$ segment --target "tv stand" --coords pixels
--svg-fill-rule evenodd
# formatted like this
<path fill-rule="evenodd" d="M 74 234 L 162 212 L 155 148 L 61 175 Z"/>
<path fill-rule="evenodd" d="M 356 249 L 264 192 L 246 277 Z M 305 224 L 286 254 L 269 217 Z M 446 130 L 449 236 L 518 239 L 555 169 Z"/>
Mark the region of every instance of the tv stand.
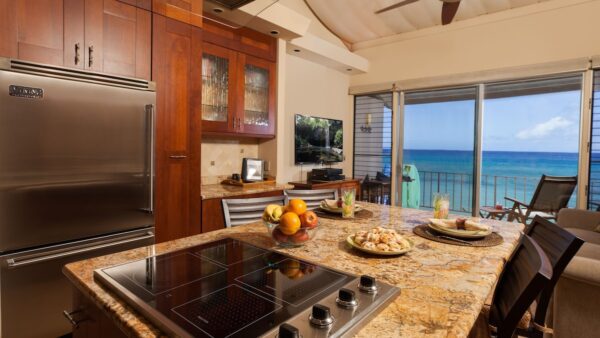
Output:
<path fill-rule="evenodd" d="M 288 184 L 293 185 L 295 190 L 307 190 L 330 189 L 338 189 L 339 194 L 341 188 L 354 187 L 356 191 L 356 200 L 359 201 L 361 197 L 361 185 L 360 180 L 356 179 L 347 178 L 343 180 L 331 181 L 325 181 L 311 180 L 299 182 L 288 182 Z"/>

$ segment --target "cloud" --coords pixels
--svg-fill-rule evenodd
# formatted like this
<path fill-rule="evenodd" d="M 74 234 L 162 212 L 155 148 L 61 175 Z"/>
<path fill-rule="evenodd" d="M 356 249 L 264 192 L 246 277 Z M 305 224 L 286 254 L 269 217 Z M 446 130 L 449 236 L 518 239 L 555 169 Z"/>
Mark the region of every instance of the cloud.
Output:
<path fill-rule="evenodd" d="M 545 122 L 537 124 L 531 128 L 524 129 L 519 131 L 516 135 L 517 139 L 525 140 L 530 139 L 539 139 L 544 137 L 559 129 L 566 128 L 574 124 L 573 122 L 559 116 L 556 116 Z"/>

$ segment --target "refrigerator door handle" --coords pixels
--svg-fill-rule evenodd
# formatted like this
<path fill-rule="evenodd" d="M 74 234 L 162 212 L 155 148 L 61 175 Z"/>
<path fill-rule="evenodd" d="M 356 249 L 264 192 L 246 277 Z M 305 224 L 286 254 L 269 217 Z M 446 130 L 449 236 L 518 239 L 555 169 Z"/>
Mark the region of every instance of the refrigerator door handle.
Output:
<path fill-rule="evenodd" d="M 150 129 L 150 147 L 149 151 L 150 155 L 150 163 L 149 186 L 149 206 L 147 210 L 149 213 L 153 213 L 154 207 L 154 188 L 155 152 L 155 108 L 154 104 L 149 104 L 144 107 L 149 115 L 149 120 L 151 124 Z"/>
<path fill-rule="evenodd" d="M 62 258 L 93 251 L 135 242 L 154 238 L 154 234 L 152 231 L 148 231 L 145 235 L 139 236 L 118 241 L 114 241 L 95 245 L 87 245 L 75 246 L 70 250 L 36 257 L 27 259 L 20 260 L 15 258 L 10 258 L 6 260 L 8 268 L 15 268 L 27 266 L 33 264 Z"/>

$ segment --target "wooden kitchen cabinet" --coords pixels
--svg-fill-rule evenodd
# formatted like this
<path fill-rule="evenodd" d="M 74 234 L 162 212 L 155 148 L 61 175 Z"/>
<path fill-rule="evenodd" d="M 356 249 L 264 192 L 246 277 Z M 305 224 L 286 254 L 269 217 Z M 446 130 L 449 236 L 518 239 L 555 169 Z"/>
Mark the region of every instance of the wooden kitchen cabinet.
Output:
<path fill-rule="evenodd" d="M 151 64 L 151 16 L 150 12 L 116 0 L 85 0 L 85 23 L 84 68 L 89 70 L 112 74 L 146 79 L 150 80 Z"/>
<path fill-rule="evenodd" d="M 57 65 L 63 64 L 65 46 L 63 39 L 64 32 L 63 23 L 63 0 L 0 0 L 0 56 L 15 58 L 36 62 Z"/>
<path fill-rule="evenodd" d="M 157 242 L 165 241 L 201 233 L 200 208 L 198 201 L 200 197 L 200 151 L 201 133 L 200 108 L 201 82 L 196 80 L 201 77 L 202 31 L 198 28 L 154 13 L 153 18 L 153 55 L 152 78 L 157 87 L 156 108 L 156 160 L 155 217 Z"/>
<path fill-rule="evenodd" d="M 0 0 L 0 56 L 47 64 L 95 71 L 122 76 L 150 79 L 151 43 L 151 17 L 149 12 L 115 0 Z"/>
<path fill-rule="evenodd" d="M 153 0 L 152 9 L 154 13 L 160 14 L 172 19 L 196 26 L 201 28 L 203 25 L 202 19 L 203 5 L 203 0 Z"/>
<path fill-rule="evenodd" d="M 263 137 L 265 138 L 274 137 L 276 118 L 275 113 L 276 105 L 276 39 L 245 28 L 237 30 L 221 25 L 205 22 L 203 37 L 204 42 L 202 76 L 203 87 L 202 104 L 202 121 L 203 135 Z"/>
<path fill-rule="evenodd" d="M 78 324 L 73 326 L 72 337 L 75 338 L 100 338 L 104 337 L 119 338 L 127 338 L 126 334 L 120 330 L 113 320 L 109 318 L 107 314 L 104 313 L 102 309 L 95 304 L 79 290 L 73 287 L 73 310 L 71 313 L 72 318 Z"/>

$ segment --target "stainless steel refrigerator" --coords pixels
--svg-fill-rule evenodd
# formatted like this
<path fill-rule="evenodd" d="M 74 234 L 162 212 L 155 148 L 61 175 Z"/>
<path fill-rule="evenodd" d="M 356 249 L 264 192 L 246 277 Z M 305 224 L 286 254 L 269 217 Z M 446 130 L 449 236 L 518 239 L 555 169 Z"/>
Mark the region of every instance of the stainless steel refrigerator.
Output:
<path fill-rule="evenodd" d="M 62 273 L 62 267 L 70 262 L 154 243 L 153 194 L 154 84 L 144 80 L 125 78 L 0 58 L 0 334 L 1 338 L 24 337 L 55 337 L 70 332 L 70 324 L 62 315 L 63 310 L 71 310 L 72 287 Z"/>

